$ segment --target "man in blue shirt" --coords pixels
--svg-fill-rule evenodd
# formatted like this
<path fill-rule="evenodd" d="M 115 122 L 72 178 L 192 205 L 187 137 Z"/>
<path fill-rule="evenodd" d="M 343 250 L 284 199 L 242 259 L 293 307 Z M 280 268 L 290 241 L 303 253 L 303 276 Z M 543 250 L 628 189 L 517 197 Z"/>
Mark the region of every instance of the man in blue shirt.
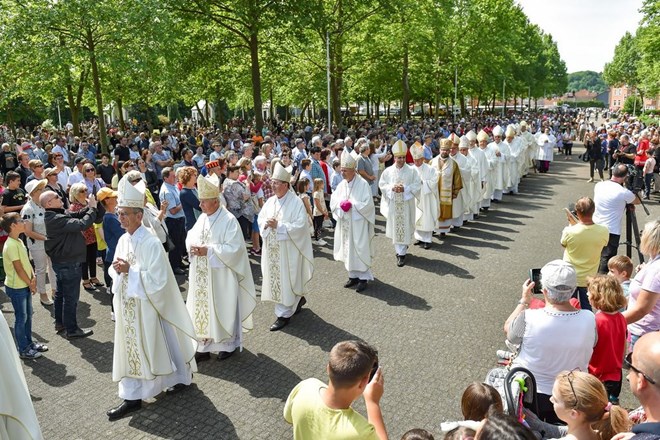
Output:
<path fill-rule="evenodd" d="M 182 209 L 178 187 L 176 185 L 176 176 L 174 170 L 170 167 L 164 167 L 162 173 L 163 183 L 160 190 L 159 197 L 162 204 L 166 200 L 168 204 L 165 219 L 165 223 L 167 227 L 169 236 L 174 245 L 172 249 L 169 249 L 168 256 L 170 264 L 175 275 L 185 275 L 186 273 L 183 267 L 182 257 L 185 247 L 185 215 Z"/>
<path fill-rule="evenodd" d="M 322 167 L 320 163 L 321 148 L 317 146 L 313 146 L 310 150 L 311 160 L 312 158 L 312 164 L 311 175 L 312 179 L 321 178 L 324 182 L 324 193 L 327 194 L 329 193 L 328 183 L 326 179 L 325 174 Z M 313 188 L 313 181 L 312 186 Z"/>
<path fill-rule="evenodd" d="M 174 161 L 171 156 L 169 151 L 165 150 L 164 149 L 161 141 L 155 141 L 154 144 L 154 152 L 152 156 L 152 160 L 154 165 L 154 170 L 156 173 L 158 178 L 159 184 L 163 181 L 162 173 L 163 167 L 170 167 L 174 165 Z"/>

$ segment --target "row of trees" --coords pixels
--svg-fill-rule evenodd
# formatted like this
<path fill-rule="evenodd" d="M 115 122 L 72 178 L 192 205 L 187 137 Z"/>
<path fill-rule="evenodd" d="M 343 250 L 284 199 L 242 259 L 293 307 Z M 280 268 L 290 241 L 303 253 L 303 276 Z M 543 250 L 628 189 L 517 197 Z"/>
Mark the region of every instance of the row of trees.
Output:
<path fill-rule="evenodd" d="M 616 47 L 613 60 L 605 65 L 603 76 L 604 80 L 611 86 L 627 85 L 642 97 L 647 96 L 655 96 L 660 94 L 660 0 L 644 0 L 641 10 L 643 17 L 634 35 L 627 31 Z"/>
<path fill-rule="evenodd" d="M 460 105 L 464 112 L 467 96 L 481 105 L 503 98 L 536 98 L 566 91 L 566 68 L 551 37 L 529 22 L 522 9 L 511 0 L 188 0 L 0 0 L 0 105 L 11 125 L 11 106 L 18 100 L 49 104 L 57 100 L 68 105 L 76 131 L 82 107 L 87 104 L 102 116 L 104 106 L 111 101 L 120 111 L 126 104 L 167 105 L 180 101 L 195 103 L 200 97 L 229 108 L 253 109 L 257 128 L 263 127 L 262 102 L 306 109 L 311 105 L 322 106 L 326 99 L 326 61 L 330 72 L 330 108 L 334 123 L 341 125 L 341 107 L 350 102 L 367 102 L 377 109 L 379 104 L 400 101 L 402 116 L 406 118 L 410 102 L 426 103 L 437 112 L 441 105 Z M 454 102 L 455 75 L 457 82 L 458 102 Z M 100 132 L 106 130 L 100 117 Z"/>

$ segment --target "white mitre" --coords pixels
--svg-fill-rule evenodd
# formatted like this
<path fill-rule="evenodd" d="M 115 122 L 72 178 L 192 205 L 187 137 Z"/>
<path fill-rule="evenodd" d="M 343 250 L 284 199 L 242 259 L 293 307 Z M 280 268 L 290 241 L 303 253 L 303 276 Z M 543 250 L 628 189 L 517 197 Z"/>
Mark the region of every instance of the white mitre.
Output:
<path fill-rule="evenodd" d="M 198 197 L 200 200 L 205 199 L 215 199 L 219 198 L 220 194 L 219 185 L 219 181 L 216 175 L 208 176 L 203 176 L 201 174 L 197 180 Z"/>
<path fill-rule="evenodd" d="M 289 183 L 291 179 L 291 174 L 282 166 L 280 162 L 277 162 L 273 170 L 273 173 L 271 177 L 272 180 L 276 180 L 284 182 Z"/>
<path fill-rule="evenodd" d="M 357 165 L 357 163 L 355 159 L 351 153 L 346 153 L 345 151 L 345 153 L 341 155 L 341 156 L 340 168 L 355 169 Z"/>
<path fill-rule="evenodd" d="M 131 184 L 125 175 L 118 184 L 118 200 L 117 207 L 141 208 L 140 209 L 144 207 L 146 185 L 143 179 L 138 181 L 135 185 Z"/>

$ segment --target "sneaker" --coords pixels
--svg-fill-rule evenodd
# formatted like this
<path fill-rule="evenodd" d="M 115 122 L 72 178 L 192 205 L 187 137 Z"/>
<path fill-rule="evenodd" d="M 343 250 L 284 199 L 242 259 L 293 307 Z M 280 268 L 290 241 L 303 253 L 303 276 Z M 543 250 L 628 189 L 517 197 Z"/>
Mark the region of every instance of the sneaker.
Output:
<path fill-rule="evenodd" d="M 111 319 L 114 323 L 115 321 L 115 313 L 113 312 L 111 312 Z"/>
<path fill-rule="evenodd" d="M 42 354 L 35 349 L 31 347 L 29 349 L 19 355 L 21 359 L 36 359 L 42 357 Z"/>
<path fill-rule="evenodd" d="M 250 252 L 252 255 L 257 256 L 261 256 L 262 252 L 261 249 L 256 249 L 258 250 L 252 249 L 251 248 Z"/>
<path fill-rule="evenodd" d="M 591 178 L 586 182 L 590 183 L 594 181 L 594 180 L 595 179 Z"/>
<path fill-rule="evenodd" d="M 312 244 L 315 245 L 319 245 L 319 241 L 317 240 L 312 240 Z"/>
<path fill-rule="evenodd" d="M 38 352 L 43 353 L 43 352 L 47 352 L 49 350 L 48 346 L 40 343 L 33 343 L 31 347 L 32 348 Z"/>
<path fill-rule="evenodd" d="M 319 239 L 317 242 L 318 245 L 323 246 L 327 245 L 328 243 L 322 239 Z"/>

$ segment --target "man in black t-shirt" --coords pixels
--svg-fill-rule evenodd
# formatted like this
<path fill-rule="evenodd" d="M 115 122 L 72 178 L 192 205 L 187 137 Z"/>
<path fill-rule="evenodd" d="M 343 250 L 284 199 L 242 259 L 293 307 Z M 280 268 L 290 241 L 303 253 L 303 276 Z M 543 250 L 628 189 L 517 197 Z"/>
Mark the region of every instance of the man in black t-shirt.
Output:
<path fill-rule="evenodd" d="M 114 150 L 114 158 L 115 164 L 119 162 L 125 162 L 130 160 L 130 149 L 128 146 L 129 140 L 127 136 L 122 136 L 119 143 Z"/>
<path fill-rule="evenodd" d="M 106 152 L 101 155 L 101 163 L 97 167 L 97 172 L 106 185 L 110 186 L 112 182 L 112 179 L 115 173 L 115 169 L 109 162 L 110 157 Z"/>

